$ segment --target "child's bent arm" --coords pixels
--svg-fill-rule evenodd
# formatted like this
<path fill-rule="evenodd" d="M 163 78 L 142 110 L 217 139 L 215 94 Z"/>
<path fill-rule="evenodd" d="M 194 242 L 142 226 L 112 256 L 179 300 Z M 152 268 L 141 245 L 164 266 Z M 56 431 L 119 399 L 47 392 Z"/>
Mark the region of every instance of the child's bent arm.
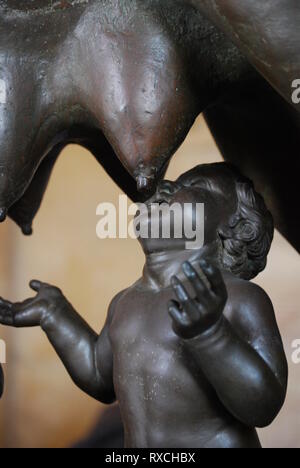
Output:
<path fill-rule="evenodd" d="M 39 293 L 36 297 L 19 304 L 14 304 L 0 300 L 0 323 L 18 327 L 41 326 L 62 361 L 74 383 L 86 393 L 104 403 L 112 403 L 115 399 L 112 377 L 112 353 L 108 336 L 108 322 L 99 336 L 95 333 L 76 311 L 63 295 L 60 290 L 49 285 L 34 281 L 30 286 Z"/>
<path fill-rule="evenodd" d="M 177 278 L 173 278 L 173 285 L 178 301 L 170 301 L 169 312 L 173 321 L 173 328 L 179 337 L 183 338 L 187 350 L 214 388 L 219 398 L 228 411 L 247 426 L 262 427 L 269 425 L 277 415 L 285 399 L 287 383 L 287 364 L 271 301 L 261 289 L 248 282 L 238 283 L 231 295 L 235 302 L 235 310 L 229 321 L 224 315 L 224 310 L 227 299 L 227 290 L 220 271 L 212 266 L 202 263 L 202 271 L 206 276 L 205 282 L 190 264 L 185 263 L 183 269 L 196 294 L 196 299 L 192 298 L 187 292 L 184 286 Z"/>
<path fill-rule="evenodd" d="M 230 413 L 247 426 L 254 427 L 264 427 L 269 425 L 278 414 L 284 402 L 286 394 L 286 386 L 271 368 L 257 350 L 239 336 L 228 321 L 224 318 L 216 327 L 207 334 L 186 341 L 187 348 L 217 393 L 219 398 Z M 282 348 L 280 359 L 285 363 L 284 352 Z M 281 362 L 276 362 L 274 366 L 282 367 Z"/>

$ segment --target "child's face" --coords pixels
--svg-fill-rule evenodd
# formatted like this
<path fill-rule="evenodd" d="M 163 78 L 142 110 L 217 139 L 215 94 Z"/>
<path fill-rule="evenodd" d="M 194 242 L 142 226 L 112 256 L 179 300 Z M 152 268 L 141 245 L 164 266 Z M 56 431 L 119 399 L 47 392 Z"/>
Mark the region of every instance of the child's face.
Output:
<path fill-rule="evenodd" d="M 184 174 L 175 182 L 167 181 L 160 182 L 154 195 L 146 202 L 149 207 L 153 204 L 160 204 L 164 203 L 169 205 L 178 204 L 182 206 L 184 214 L 181 219 L 195 226 L 196 214 L 196 204 L 200 203 L 204 204 L 204 242 L 206 245 L 216 240 L 218 229 L 222 225 L 227 224 L 230 217 L 236 211 L 236 193 L 235 184 L 233 178 L 216 166 L 203 165 L 201 167 Z M 168 239 L 161 236 L 157 239 L 152 238 L 140 240 L 145 251 L 150 252 L 165 250 L 185 249 L 186 243 L 189 239 L 184 236 L 179 239 L 174 237 L 174 221 L 171 216 L 172 221 L 170 228 L 171 234 L 171 238 Z M 155 218 L 149 216 L 142 221 L 151 228 L 151 224 Z M 184 225 L 181 232 L 185 232 Z M 187 203 L 190 208 L 186 209 Z"/>

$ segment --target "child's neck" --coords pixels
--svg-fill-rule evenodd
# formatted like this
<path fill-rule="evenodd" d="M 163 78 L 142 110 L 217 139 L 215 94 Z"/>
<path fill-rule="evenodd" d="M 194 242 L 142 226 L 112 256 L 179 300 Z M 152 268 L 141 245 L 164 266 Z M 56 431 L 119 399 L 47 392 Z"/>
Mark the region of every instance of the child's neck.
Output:
<path fill-rule="evenodd" d="M 218 266 L 218 249 L 216 244 L 210 244 L 209 246 L 205 246 L 199 250 L 178 250 L 149 253 L 146 256 L 146 260 L 143 272 L 142 280 L 144 285 L 152 289 L 157 290 L 169 287 L 170 285 L 172 276 L 176 275 L 180 279 L 186 279 L 182 270 L 182 264 L 186 261 L 190 261 L 195 267 L 200 260 L 205 260 Z"/>

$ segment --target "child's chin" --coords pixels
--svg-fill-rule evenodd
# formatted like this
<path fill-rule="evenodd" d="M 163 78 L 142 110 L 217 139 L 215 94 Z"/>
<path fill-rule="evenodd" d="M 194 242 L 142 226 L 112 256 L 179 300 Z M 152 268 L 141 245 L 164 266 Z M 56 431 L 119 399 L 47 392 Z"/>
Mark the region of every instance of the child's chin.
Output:
<path fill-rule="evenodd" d="M 151 253 L 176 250 L 185 250 L 186 244 L 186 240 L 184 239 L 176 239 L 172 238 L 168 239 L 162 238 L 158 238 L 160 239 L 140 239 L 141 245 L 142 243 L 143 248 L 146 253 Z"/>

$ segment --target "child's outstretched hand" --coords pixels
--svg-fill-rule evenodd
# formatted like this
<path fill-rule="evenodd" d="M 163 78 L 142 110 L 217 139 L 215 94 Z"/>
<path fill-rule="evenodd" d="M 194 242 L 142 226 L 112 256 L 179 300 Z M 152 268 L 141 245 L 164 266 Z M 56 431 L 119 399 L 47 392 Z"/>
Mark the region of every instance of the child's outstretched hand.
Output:
<path fill-rule="evenodd" d="M 223 278 L 219 269 L 202 261 L 200 264 L 204 276 L 203 280 L 200 276 L 188 261 L 183 264 L 182 268 L 195 293 L 195 298 L 191 298 L 186 289 L 181 282 L 175 275 L 172 279 L 172 285 L 178 300 L 169 302 L 168 306 L 169 312 L 173 322 L 173 329 L 178 336 L 184 339 L 190 339 L 202 334 L 210 329 L 219 322 L 223 315 L 223 311 L 227 300 L 227 290 Z"/>
<path fill-rule="evenodd" d="M 36 280 L 30 282 L 30 287 L 38 294 L 33 298 L 31 298 L 19 303 L 12 303 L 1 298 L 0 299 L 0 324 L 15 327 L 30 327 L 42 325 L 43 319 L 47 319 L 51 312 L 60 307 L 61 308 L 62 301 L 66 301 L 61 291 L 57 288 Z"/>

